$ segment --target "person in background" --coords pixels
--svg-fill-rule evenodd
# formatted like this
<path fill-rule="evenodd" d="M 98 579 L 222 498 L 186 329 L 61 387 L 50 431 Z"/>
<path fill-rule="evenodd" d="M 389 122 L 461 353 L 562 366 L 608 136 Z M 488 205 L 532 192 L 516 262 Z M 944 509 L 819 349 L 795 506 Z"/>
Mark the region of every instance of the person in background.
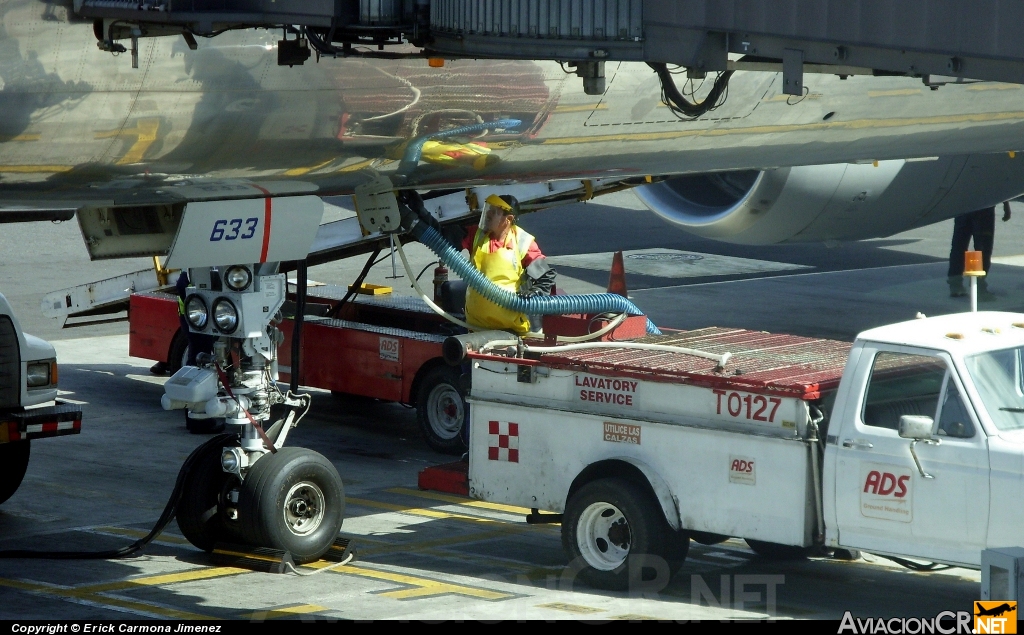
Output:
<path fill-rule="evenodd" d="M 951 243 L 947 280 L 950 291 L 950 297 L 962 297 L 967 295 L 967 290 L 963 280 L 964 262 L 964 254 L 973 240 L 973 250 L 982 252 L 983 267 L 987 275 L 990 270 L 994 240 L 995 218 L 995 207 L 990 207 L 959 215 L 954 220 L 954 228 Z M 992 301 L 997 297 L 988 289 L 987 276 L 978 278 L 978 301 Z M 1003 203 L 1003 222 L 1008 221 L 1011 216 L 1009 201 Z"/>
<path fill-rule="evenodd" d="M 487 198 L 478 226 L 467 228 L 467 233 L 462 242 L 462 248 L 468 250 L 474 267 L 498 286 L 524 297 L 552 295 L 554 289 L 555 273 L 548 264 L 533 236 L 518 226 L 516 220 L 520 210 L 517 199 L 509 195 L 492 195 Z M 467 322 L 475 326 L 507 330 L 522 336 L 531 330 L 528 316 L 497 306 L 469 287 L 466 297 L 465 312 Z"/>

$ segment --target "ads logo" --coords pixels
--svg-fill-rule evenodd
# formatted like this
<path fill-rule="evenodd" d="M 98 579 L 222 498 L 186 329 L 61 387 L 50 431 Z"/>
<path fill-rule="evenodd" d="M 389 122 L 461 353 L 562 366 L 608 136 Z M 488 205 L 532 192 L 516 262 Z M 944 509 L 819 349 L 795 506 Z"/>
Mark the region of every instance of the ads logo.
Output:
<path fill-rule="evenodd" d="M 747 485 L 756 485 L 756 476 L 755 459 L 751 457 L 737 456 L 729 455 L 729 482 Z"/>
<path fill-rule="evenodd" d="M 860 509 L 862 516 L 902 522 L 911 522 L 913 510 L 912 503 L 912 472 L 895 466 L 869 463 L 861 463 Z"/>
<path fill-rule="evenodd" d="M 992 633 L 1005 634 L 1017 633 L 1017 601 L 975 601 L 974 606 L 974 627 L 973 632 L 977 634 L 988 634 Z"/>

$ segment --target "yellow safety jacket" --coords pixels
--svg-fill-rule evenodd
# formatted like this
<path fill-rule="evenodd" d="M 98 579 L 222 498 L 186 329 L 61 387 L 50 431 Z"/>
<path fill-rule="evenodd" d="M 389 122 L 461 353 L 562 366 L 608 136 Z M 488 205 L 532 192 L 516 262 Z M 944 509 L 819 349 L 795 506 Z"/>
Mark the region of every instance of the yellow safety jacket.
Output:
<path fill-rule="evenodd" d="M 486 231 L 478 229 L 474 238 L 470 258 L 475 267 L 496 285 L 512 293 L 516 293 L 524 272 L 522 260 L 534 240 L 534 236 L 513 224 L 507 233 L 503 247 L 490 253 L 490 237 Z M 466 319 L 470 325 L 511 331 L 518 335 L 526 334 L 531 327 L 527 315 L 502 308 L 486 299 L 471 288 L 467 291 L 465 307 Z"/>

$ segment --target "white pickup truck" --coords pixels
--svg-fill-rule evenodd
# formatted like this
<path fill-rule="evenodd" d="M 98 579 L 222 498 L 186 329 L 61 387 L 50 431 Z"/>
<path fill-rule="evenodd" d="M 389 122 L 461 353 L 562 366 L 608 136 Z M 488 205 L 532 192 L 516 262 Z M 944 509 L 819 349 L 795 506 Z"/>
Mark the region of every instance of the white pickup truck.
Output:
<path fill-rule="evenodd" d="M 637 343 L 696 348 L 707 356 L 668 351 L 602 348 L 494 349 L 470 353 L 472 368 L 468 486 L 472 498 L 555 512 L 548 520 L 562 523 L 563 546 L 584 580 L 595 586 L 623 589 L 634 571 L 648 577 L 644 564 L 675 567 L 686 557 L 690 536 L 703 542 L 741 536 L 761 555 L 792 555 L 813 547 L 844 548 L 978 568 L 983 548 L 1024 545 L 1024 314 L 980 312 L 919 319 L 868 330 L 849 343 L 714 327 L 642 338 Z"/>
<path fill-rule="evenodd" d="M 54 347 L 46 341 L 23 332 L 6 298 L 0 295 L 0 504 L 10 498 L 20 486 L 29 464 L 31 439 L 80 433 L 82 413 L 80 406 L 57 401 L 58 372 Z"/>

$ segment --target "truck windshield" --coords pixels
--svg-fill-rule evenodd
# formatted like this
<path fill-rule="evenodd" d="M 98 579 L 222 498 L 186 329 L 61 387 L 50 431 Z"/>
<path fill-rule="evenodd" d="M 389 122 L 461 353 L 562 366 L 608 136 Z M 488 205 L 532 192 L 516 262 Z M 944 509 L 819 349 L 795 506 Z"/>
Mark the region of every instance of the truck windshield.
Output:
<path fill-rule="evenodd" d="M 1022 354 L 1024 348 L 1019 347 L 968 356 L 965 360 L 966 366 L 990 419 L 999 430 L 1011 430 L 1024 429 L 1024 390 L 1022 390 Z"/>

